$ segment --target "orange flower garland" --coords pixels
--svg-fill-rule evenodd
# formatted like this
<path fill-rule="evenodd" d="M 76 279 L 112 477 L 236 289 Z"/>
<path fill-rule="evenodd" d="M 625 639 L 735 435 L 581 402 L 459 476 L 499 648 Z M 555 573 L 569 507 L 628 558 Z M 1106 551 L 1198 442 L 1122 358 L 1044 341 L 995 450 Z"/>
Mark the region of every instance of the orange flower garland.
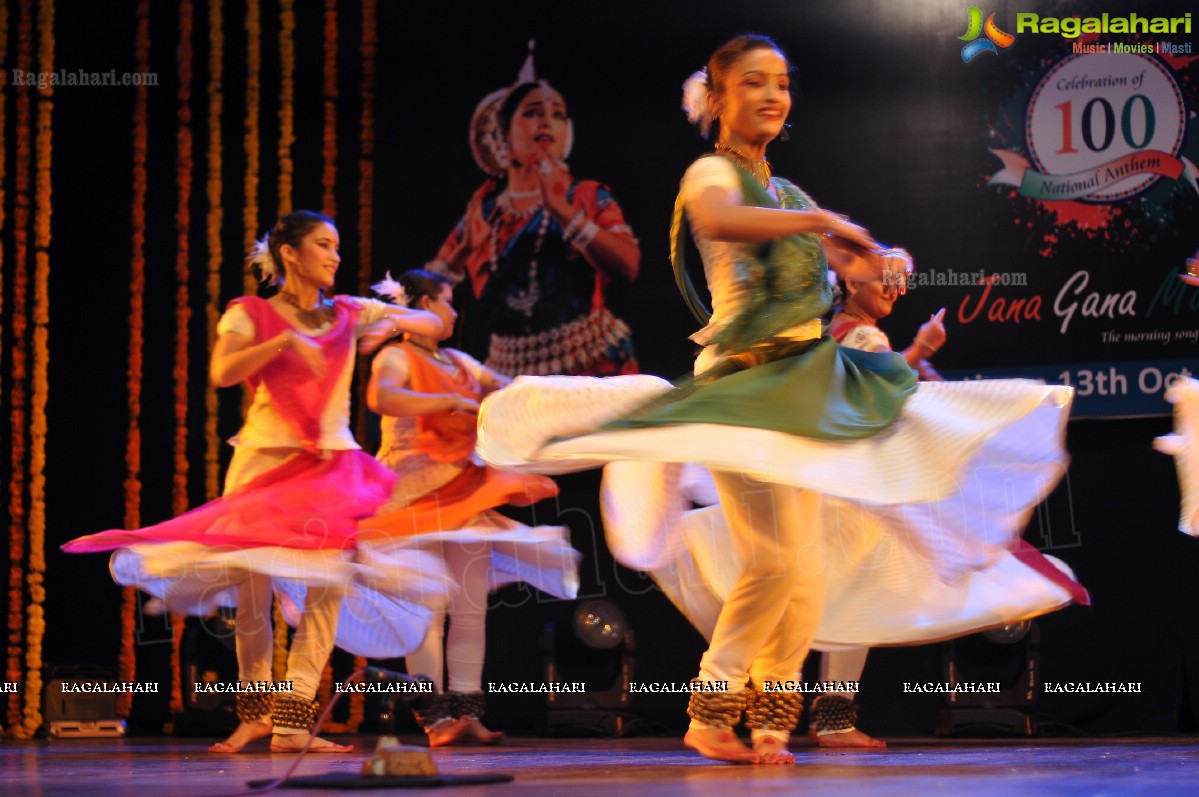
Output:
<path fill-rule="evenodd" d="M 0 63 L 4 63 L 7 58 L 8 24 L 8 10 L 6 0 L 0 0 Z M 5 204 L 4 181 L 6 177 L 5 168 L 6 157 L 0 157 L 0 231 L 2 231 L 6 222 L 5 211 Z M 0 92 L 0 153 L 6 152 L 4 134 L 6 123 L 7 93 Z M 0 319 L 3 319 L 3 263 L 4 247 L 0 244 Z M 3 396 L 3 372 L 0 366 L 0 396 Z M 0 320 L 0 340 L 3 336 L 3 326 Z M 3 350 L 0 348 L 0 365 L 3 360 Z"/>
<path fill-rule="evenodd" d="M 221 0 L 209 0 L 208 102 L 207 199 L 208 203 L 207 222 L 208 277 L 207 284 L 207 326 L 208 352 L 215 347 L 216 329 L 220 314 L 222 249 L 221 232 L 223 221 L 222 186 L 222 154 L 221 121 L 223 110 L 223 17 Z M 219 402 L 215 385 L 208 381 L 206 390 L 205 447 L 205 496 L 207 501 L 216 498 L 219 492 L 219 461 L 220 441 L 218 433 Z"/>
<path fill-rule="evenodd" d="M 244 178 L 243 238 L 243 251 L 249 252 L 256 240 L 258 224 L 258 179 L 260 151 L 259 131 L 261 47 L 260 13 L 259 0 L 247 0 L 245 29 L 247 34 L 245 92 L 246 109 L 243 142 L 246 159 Z M 244 292 L 248 295 L 255 295 L 257 291 L 256 279 L 248 270 L 244 278 Z M 249 395 L 247 391 L 243 403 L 243 411 L 248 405 Z"/>
<path fill-rule="evenodd" d="M 294 0 L 280 0 L 279 56 L 280 60 L 279 122 L 280 126 L 277 155 L 279 162 L 278 197 L 278 215 L 282 216 L 291 212 L 294 168 L 292 157 L 292 147 L 295 141 L 294 128 L 295 17 Z"/>
<path fill-rule="evenodd" d="M 338 95 L 337 78 L 338 20 L 336 5 L 336 0 L 326 0 L 324 14 L 324 63 L 323 86 L 324 108 L 322 194 L 322 211 L 331 217 L 336 217 L 336 204 L 335 197 L 337 148 L 336 135 L 336 102 Z"/>
<path fill-rule="evenodd" d="M 31 420 L 29 555 L 26 577 L 29 590 L 25 663 L 25 699 L 23 727 L 14 731 L 19 738 L 32 738 L 42 724 L 41 704 L 42 688 L 42 642 L 45 631 L 44 606 L 45 540 L 45 474 L 47 421 L 46 408 L 48 398 L 49 248 L 51 240 L 51 182 L 53 87 L 39 88 L 37 131 L 37 150 L 35 238 L 35 270 L 33 324 L 33 382 Z M 47 75 L 54 71 L 54 0 L 41 0 L 39 7 L 39 71 Z"/>
<path fill-rule="evenodd" d="M 125 496 L 125 527 L 132 529 L 140 527 L 140 466 L 141 442 L 140 429 L 143 351 L 145 271 L 145 247 L 147 174 L 146 167 L 147 145 L 147 88 L 141 85 L 136 88 L 133 115 L 133 156 L 132 249 L 130 295 L 130 340 L 128 377 L 129 429 L 127 434 Z M 118 681 L 133 681 L 136 671 L 136 657 L 134 638 L 138 600 L 136 588 L 128 587 L 123 590 L 121 636 L 121 645 L 118 663 Z M 136 11 L 135 67 L 138 72 L 149 72 L 149 0 L 138 0 Z M 120 693 L 116 702 L 119 716 L 128 716 L 132 701 L 131 693 Z"/>
<path fill-rule="evenodd" d="M 191 313 L 188 288 L 190 248 L 189 244 L 193 141 L 191 129 L 192 47 L 193 5 L 191 0 L 180 0 L 178 25 L 179 39 L 177 54 L 179 81 L 177 92 L 177 155 L 176 168 L 177 198 L 176 223 L 176 275 L 177 279 L 176 312 L 177 321 L 174 378 L 175 411 L 174 470 L 172 510 L 176 516 L 187 511 L 189 463 L 187 457 L 188 430 L 187 425 L 188 406 L 189 328 Z M 174 715 L 184 711 L 181 677 L 181 641 L 186 619 L 179 615 L 172 615 L 171 677 L 170 710 Z"/>
<path fill-rule="evenodd" d="M 17 90 L 17 95 L 14 218 L 14 255 L 11 362 L 12 374 L 10 393 L 11 451 L 9 553 L 10 551 L 7 680 L 18 681 L 23 671 L 22 654 L 24 647 L 24 599 L 25 509 L 26 403 L 28 256 L 28 242 L 31 138 L 31 91 Z M 22 0 L 19 9 L 17 32 L 17 68 L 32 69 L 33 49 L 32 0 Z M 7 725 L 14 730 L 24 726 L 20 695 L 10 694 L 7 710 Z"/>
<path fill-rule="evenodd" d="M 358 203 L 358 242 L 359 248 L 358 295 L 368 295 L 372 281 L 373 189 L 374 109 L 377 44 L 375 0 L 362 0 L 362 36 L 360 48 L 362 67 L 360 91 L 361 104 Z M 360 401 L 356 409 L 354 434 L 360 440 L 366 437 L 366 409 Z M 361 360 L 357 367 L 357 384 L 365 384 L 369 376 L 367 363 Z"/>

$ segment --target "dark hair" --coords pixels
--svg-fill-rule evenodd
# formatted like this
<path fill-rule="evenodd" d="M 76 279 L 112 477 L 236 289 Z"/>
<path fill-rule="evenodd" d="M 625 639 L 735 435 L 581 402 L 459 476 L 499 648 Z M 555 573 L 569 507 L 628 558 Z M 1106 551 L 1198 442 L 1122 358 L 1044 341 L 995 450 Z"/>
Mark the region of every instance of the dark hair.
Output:
<path fill-rule="evenodd" d="M 506 138 L 509 132 L 512 121 L 517 109 L 526 97 L 535 90 L 548 88 L 548 84 L 541 82 L 526 82 L 518 85 L 510 91 L 496 112 L 496 116 L 500 133 Z"/>
<path fill-rule="evenodd" d="M 441 293 L 443 286 L 452 285 L 452 280 L 445 275 L 422 269 L 413 269 L 402 274 L 398 281 L 403 287 L 406 294 L 409 298 L 409 306 L 415 308 L 420 298 L 425 297 L 435 298 Z"/>
<path fill-rule="evenodd" d="M 747 52 L 758 49 L 772 49 L 778 52 L 790 66 L 790 61 L 779 45 L 772 39 L 764 35 L 748 33 L 738 36 L 719 47 L 709 59 L 707 67 L 707 86 L 710 92 L 722 87 L 733 65 Z"/>
<path fill-rule="evenodd" d="M 252 267 L 256 266 L 262 272 L 264 281 L 269 275 L 266 269 L 273 264 L 274 275 L 271 284 L 281 285 L 286 277 L 286 268 L 281 255 L 281 248 L 285 245 L 299 247 L 304 237 L 323 222 L 336 229 L 335 221 L 324 213 L 301 209 L 288 214 L 280 218 L 264 238 L 268 251 L 263 253 L 261 244 L 246 258 Z M 269 254 L 269 263 L 265 262 Z"/>

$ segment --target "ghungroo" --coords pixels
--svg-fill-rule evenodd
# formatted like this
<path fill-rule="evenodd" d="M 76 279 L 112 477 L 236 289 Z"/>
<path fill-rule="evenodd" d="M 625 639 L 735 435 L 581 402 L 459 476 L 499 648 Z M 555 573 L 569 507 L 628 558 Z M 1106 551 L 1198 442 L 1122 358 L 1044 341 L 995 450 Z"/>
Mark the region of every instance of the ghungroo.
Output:
<path fill-rule="evenodd" d="M 289 728 L 310 731 L 314 724 L 318 713 L 319 703 L 315 700 L 309 701 L 298 698 L 280 695 L 276 700 L 271 714 L 276 728 Z"/>
<path fill-rule="evenodd" d="M 691 692 L 687 713 L 692 719 L 711 727 L 733 727 L 740 721 L 742 713 L 746 706 L 747 689 L 737 693 L 723 692 Z"/>
<path fill-rule="evenodd" d="M 418 724 L 423 728 L 428 728 L 442 720 L 456 717 L 453 694 L 438 693 L 422 708 L 413 707 L 413 714 Z"/>
<path fill-rule="evenodd" d="M 813 702 L 810 710 L 811 720 L 818 734 L 840 732 L 854 729 L 858 714 L 858 706 L 850 699 L 836 695 L 822 695 Z"/>
<path fill-rule="evenodd" d="M 748 696 L 745 712 L 747 727 L 758 730 L 771 730 L 791 732 L 798 723 L 803 703 L 803 694 L 793 691 L 778 691 L 764 692 L 752 687 L 747 690 Z"/>
<path fill-rule="evenodd" d="M 471 717 L 478 719 L 484 715 L 486 702 L 484 694 L 480 692 L 465 693 L 457 692 L 449 692 L 452 702 L 453 717 Z"/>
<path fill-rule="evenodd" d="M 272 714 L 274 702 L 274 693 L 266 691 L 259 692 L 239 692 L 236 696 L 235 714 L 240 722 L 254 722 Z"/>

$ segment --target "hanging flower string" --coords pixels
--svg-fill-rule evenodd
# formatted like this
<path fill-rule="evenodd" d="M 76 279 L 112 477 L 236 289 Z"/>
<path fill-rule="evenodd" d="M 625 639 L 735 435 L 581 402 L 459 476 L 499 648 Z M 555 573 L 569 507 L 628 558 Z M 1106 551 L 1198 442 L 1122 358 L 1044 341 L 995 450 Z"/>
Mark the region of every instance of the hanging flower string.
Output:
<path fill-rule="evenodd" d="M 0 63 L 6 63 L 8 35 L 8 8 L 6 0 L 0 0 Z M 5 204 L 6 157 L 0 157 L 0 234 L 6 225 Z M 0 92 L 0 153 L 6 153 L 5 127 L 7 120 L 7 93 Z M 4 292 L 3 269 L 4 247 L 0 244 L 0 340 L 3 339 L 3 304 Z M 3 383 L 3 349 L 0 347 L 0 397 L 4 396 Z M 4 731 L 0 725 L 0 735 Z"/>
<path fill-rule="evenodd" d="M 44 602 L 45 542 L 46 512 L 45 489 L 49 349 L 48 345 L 49 311 L 49 248 L 51 241 L 52 195 L 51 173 L 52 147 L 53 86 L 39 88 L 37 128 L 37 166 L 35 186 L 36 212 L 34 223 L 35 237 L 35 268 L 33 322 L 33 383 L 31 415 L 30 500 L 29 525 L 29 558 L 26 578 L 29 592 L 25 662 L 25 700 L 23 726 L 17 735 L 21 738 L 32 738 L 42 724 L 42 643 L 45 632 Z M 39 71 L 45 75 L 54 72 L 54 0 L 39 0 Z"/>
<path fill-rule="evenodd" d="M 376 78 L 377 36 L 376 24 L 377 14 L 376 0 L 362 0 L 361 69 L 360 97 L 361 101 L 358 200 L 358 235 L 359 261 L 357 295 L 366 295 L 372 280 L 373 193 L 374 107 Z M 366 409 L 360 401 L 356 409 L 354 432 L 357 439 L 366 439 Z M 357 366 L 357 384 L 364 385 L 369 377 L 367 361 L 363 360 Z"/>
<path fill-rule="evenodd" d="M 125 529 L 140 527 L 140 455 L 141 444 L 140 427 L 144 331 L 145 248 L 147 174 L 146 167 L 147 143 L 147 89 L 143 84 L 135 89 L 133 120 L 133 194 L 132 215 L 133 223 L 130 289 L 130 340 L 128 374 L 128 396 L 129 422 L 126 453 L 127 473 L 125 484 Z M 118 670 L 118 681 L 133 681 L 136 671 L 135 631 L 138 600 L 136 588 L 128 587 L 123 590 L 121 636 Z M 149 72 L 149 0 L 139 0 L 136 11 L 135 68 L 140 72 Z M 117 695 L 118 716 L 128 717 L 132 700 L 130 692 Z"/>
<path fill-rule="evenodd" d="M 32 92 L 17 90 L 16 94 L 16 148 L 14 213 L 14 252 L 11 325 L 12 329 L 10 399 L 11 441 L 11 472 L 9 484 L 9 542 L 10 564 L 9 578 L 8 651 L 6 666 L 6 681 L 19 682 L 23 671 L 22 660 L 25 639 L 24 610 L 25 532 L 26 410 L 27 348 L 28 240 L 31 176 L 30 178 Z M 17 38 L 17 68 L 28 70 L 33 69 L 33 37 L 32 0 L 21 0 L 18 11 Z M 12 693 L 7 708 L 7 724 L 14 732 L 23 727 L 21 695 Z"/>
<path fill-rule="evenodd" d="M 192 34 L 194 11 L 192 0 L 180 0 L 179 5 L 177 62 L 178 66 L 176 178 L 177 191 L 176 228 L 176 340 L 174 376 L 175 418 L 172 509 L 175 516 L 187 512 L 189 465 L 187 454 L 188 433 L 189 327 L 191 312 L 188 285 L 190 279 L 189 258 L 190 204 L 192 184 L 193 151 L 191 99 L 192 87 Z M 170 711 L 175 715 L 183 713 L 181 642 L 186 618 L 180 615 L 172 615 Z"/>
<path fill-rule="evenodd" d="M 223 111 L 223 17 L 221 0 L 210 0 L 209 8 L 208 99 L 208 120 L 207 179 L 206 192 L 208 205 L 207 218 L 207 351 L 215 349 L 216 329 L 220 314 L 222 249 L 221 233 L 223 220 L 222 185 L 222 153 L 221 122 Z M 219 463 L 220 441 L 218 431 L 219 401 L 215 384 L 208 380 L 206 385 L 205 408 L 205 500 L 215 499 L 219 492 Z"/>
<path fill-rule="evenodd" d="M 244 177 L 243 236 L 243 252 L 249 252 L 256 240 L 258 223 L 258 175 L 260 167 L 260 147 L 259 124 L 260 101 L 261 36 L 259 0 L 247 0 L 245 29 L 247 34 L 246 55 L 245 96 L 246 106 L 243 141 L 246 159 Z M 244 277 L 244 294 L 256 296 L 257 288 L 255 276 L 247 271 Z M 242 405 L 244 410 L 248 404 L 248 392 Z"/>
<path fill-rule="evenodd" d="M 292 148 L 295 140 L 294 129 L 295 17 L 294 0 L 281 0 L 280 7 L 279 51 L 280 63 L 279 120 L 280 126 L 278 146 L 279 173 L 278 188 L 278 216 L 284 216 L 292 211 L 292 200 L 294 164 L 292 158 Z"/>
<path fill-rule="evenodd" d="M 336 136 L 338 87 L 337 82 L 338 19 L 335 0 L 326 0 L 324 11 L 324 60 L 323 83 L 324 113 L 323 147 L 322 198 L 322 211 L 331 217 L 336 217 L 336 205 L 335 196 L 337 145 Z"/>

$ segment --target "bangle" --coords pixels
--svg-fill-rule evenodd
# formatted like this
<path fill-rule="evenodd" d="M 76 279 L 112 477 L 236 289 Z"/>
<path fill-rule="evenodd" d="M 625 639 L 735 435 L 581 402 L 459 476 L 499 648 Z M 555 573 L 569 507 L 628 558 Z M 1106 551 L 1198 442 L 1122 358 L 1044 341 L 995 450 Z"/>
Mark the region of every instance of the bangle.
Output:
<path fill-rule="evenodd" d="M 459 413 L 461 409 L 461 395 L 454 393 L 448 395 L 450 395 L 453 399 L 454 403 L 450 413 L 455 415 Z"/>
<path fill-rule="evenodd" d="M 571 243 L 573 238 L 584 224 L 586 220 L 586 215 L 583 210 L 579 210 L 571 219 L 567 226 L 563 230 L 563 238 L 567 243 Z"/>
<path fill-rule="evenodd" d="M 918 338 L 917 337 L 914 341 L 916 344 L 924 348 L 931 354 L 935 354 L 937 351 L 937 349 L 923 341 Z"/>
<path fill-rule="evenodd" d="M 275 351 L 275 355 L 282 354 L 290 345 L 293 334 L 291 330 L 285 330 L 282 334 L 282 341 L 276 344 Z"/>
<path fill-rule="evenodd" d="M 601 228 L 593 221 L 588 220 L 568 243 L 575 249 L 581 251 L 585 249 L 592 241 Z"/>

